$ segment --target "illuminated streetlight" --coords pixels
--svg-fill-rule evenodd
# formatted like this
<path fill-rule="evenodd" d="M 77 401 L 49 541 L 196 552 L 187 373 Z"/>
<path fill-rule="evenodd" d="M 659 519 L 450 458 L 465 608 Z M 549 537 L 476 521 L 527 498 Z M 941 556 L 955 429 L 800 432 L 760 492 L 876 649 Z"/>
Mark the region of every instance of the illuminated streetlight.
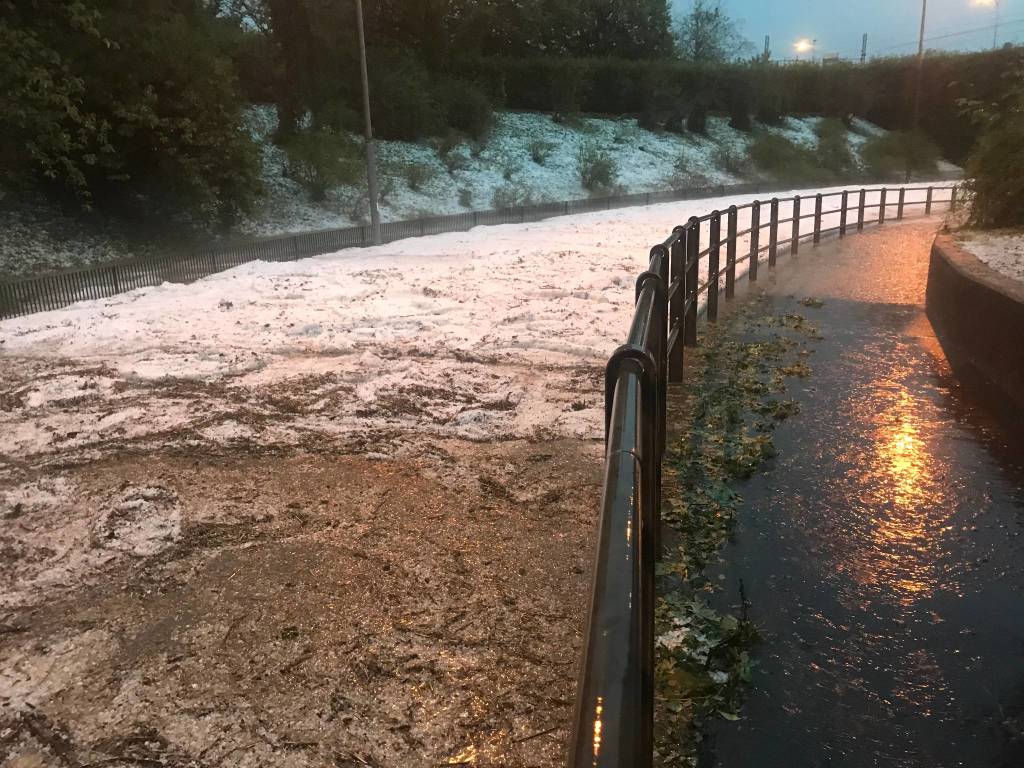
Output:
<path fill-rule="evenodd" d="M 816 45 L 816 39 L 801 38 L 794 43 L 794 49 L 798 55 L 810 51 L 812 60 L 813 62 Z"/>

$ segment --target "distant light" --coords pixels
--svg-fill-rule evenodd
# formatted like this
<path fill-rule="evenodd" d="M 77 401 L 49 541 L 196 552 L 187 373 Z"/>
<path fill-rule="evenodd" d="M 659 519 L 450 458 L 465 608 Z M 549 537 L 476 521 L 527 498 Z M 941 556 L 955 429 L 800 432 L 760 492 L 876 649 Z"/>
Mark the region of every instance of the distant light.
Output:
<path fill-rule="evenodd" d="M 972 5 L 980 7 L 994 7 L 998 5 L 998 0 L 972 0 Z"/>
<path fill-rule="evenodd" d="M 794 48 L 797 53 L 804 53 L 812 50 L 814 46 L 813 42 L 810 39 L 804 38 L 794 42 Z"/>

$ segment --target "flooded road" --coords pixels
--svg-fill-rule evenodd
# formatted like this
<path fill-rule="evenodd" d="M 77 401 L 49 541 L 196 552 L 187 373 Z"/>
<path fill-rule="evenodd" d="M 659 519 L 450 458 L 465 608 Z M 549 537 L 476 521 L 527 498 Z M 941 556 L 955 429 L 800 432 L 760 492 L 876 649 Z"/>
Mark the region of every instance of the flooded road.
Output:
<path fill-rule="evenodd" d="M 739 512 L 735 540 L 723 552 L 721 606 L 737 605 L 743 588 L 763 637 L 750 694 L 741 721 L 711 724 L 700 765 L 726 768 L 995 767 L 1024 766 L 1024 464 L 1020 450 L 959 390 L 923 310 L 925 278 L 933 225 L 897 225 L 789 259 L 768 282 L 770 311 L 801 313 L 820 330 L 809 379 L 791 383 L 789 394 L 800 402 L 801 413 L 778 427 L 774 465 L 739 488 L 745 502 Z M 803 307 L 798 300 L 812 296 L 824 301 L 820 308 Z"/>

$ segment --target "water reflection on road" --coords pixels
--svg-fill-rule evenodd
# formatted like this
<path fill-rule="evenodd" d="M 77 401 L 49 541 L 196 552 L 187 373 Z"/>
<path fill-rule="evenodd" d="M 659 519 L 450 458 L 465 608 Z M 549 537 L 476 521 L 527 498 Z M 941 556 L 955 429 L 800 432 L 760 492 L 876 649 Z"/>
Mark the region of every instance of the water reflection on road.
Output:
<path fill-rule="evenodd" d="M 740 722 L 711 724 L 701 764 L 729 768 L 901 766 L 1024 766 L 1024 473 L 1019 455 L 961 395 L 918 305 L 831 295 L 820 310 L 801 308 L 787 290 L 777 289 L 772 299 L 775 311 L 804 313 L 824 335 L 812 358 L 813 377 L 793 385 L 802 413 L 778 429 L 776 466 L 746 483 L 735 542 L 725 551 L 723 605 L 737 604 L 741 579 L 765 637 L 751 695 Z"/>

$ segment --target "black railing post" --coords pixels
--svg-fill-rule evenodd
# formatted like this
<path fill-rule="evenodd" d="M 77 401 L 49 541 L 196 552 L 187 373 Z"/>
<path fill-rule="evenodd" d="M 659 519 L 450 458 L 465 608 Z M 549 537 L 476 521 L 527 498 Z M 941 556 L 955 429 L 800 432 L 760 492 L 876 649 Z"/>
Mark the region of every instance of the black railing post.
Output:
<path fill-rule="evenodd" d="M 858 209 L 858 214 L 857 231 L 862 232 L 864 227 L 865 219 L 866 195 L 866 190 L 862 188 L 859 192 Z"/>
<path fill-rule="evenodd" d="M 879 225 L 884 224 L 886 215 L 886 209 L 887 189 L 883 187 L 880 192 L 880 197 L 878 221 Z"/>
<path fill-rule="evenodd" d="M 779 203 L 778 198 L 772 198 L 770 205 L 769 254 L 768 262 L 770 267 L 775 267 L 777 259 L 779 209 Z"/>
<path fill-rule="evenodd" d="M 933 189 L 930 185 L 927 189 L 925 211 L 925 215 L 927 216 L 931 214 L 932 207 Z"/>
<path fill-rule="evenodd" d="M 899 190 L 897 210 L 897 220 L 902 220 L 904 217 L 905 195 L 906 189 L 901 187 Z"/>
<path fill-rule="evenodd" d="M 726 273 L 725 296 L 728 301 L 734 297 L 735 289 L 737 240 L 737 223 L 738 215 L 736 206 L 732 205 L 728 210 L 726 260 Z"/>
<path fill-rule="evenodd" d="M 821 237 L 822 212 L 823 204 L 823 194 L 817 193 L 815 199 L 815 207 L 814 226 L 813 243 L 816 245 L 820 243 Z"/>
<path fill-rule="evenodd" d="M 799 247 L 801 216 L 801 199 L 800 195 L 795 195 L 793 199 L 792 208 L 791 245 L 791 254 L 798 255 Z"/>
<path fill-rule="evenodd" d="M 683 309 L 686 292 L 685 273 L 685 263 L 687 251 L 686 244 L 687 230 L 685 226 L 676 226 L 674 232 L 678 235 L 670 250 L 670 289 L 675 288 L 669 303 L 669 333 L 676 330 L 676 336 L 669 353 L 668 376 L 673 383 L 682 381 L 684 361 L 683 316 Z"/>
<path fill-rule="evenodd" d="M 721 214 L 716 210 L 712 213 L 709 225 L 710 232 L 709 237 L 708 285 L 707 296 L 707 318 L 709 322 L 717 322 L 719 290 L 720 283 L 719 278 L 720 244 Z"/>
<path fill-rule="evenodd" d="M 848 197 L 848 192 L 844 190 L 841 195 L 841 206 L 840 217 L 839 234 L 840 238 L 845 237 L 847 225 Z"/>
<path fill-rule="evenodd" d="M 684 337 L 686 345 L 695 346 L 697 342 L 697 313 L 699 272 L 698 268 L 700 248 L 700 220 L 696 217 L 691 217 L 688 224 L 687 241 L 686 299 L 689 304 L 685 314 L 685 330 Z"/>
<path fill-rule="evenodd" d="M 760 226 L 760 201 L 755 200 L 751 206 L 751 219 L 750 246 L 748 270 L 748 280 L 751 282 L 756 282 L 758 273 Z"/>

